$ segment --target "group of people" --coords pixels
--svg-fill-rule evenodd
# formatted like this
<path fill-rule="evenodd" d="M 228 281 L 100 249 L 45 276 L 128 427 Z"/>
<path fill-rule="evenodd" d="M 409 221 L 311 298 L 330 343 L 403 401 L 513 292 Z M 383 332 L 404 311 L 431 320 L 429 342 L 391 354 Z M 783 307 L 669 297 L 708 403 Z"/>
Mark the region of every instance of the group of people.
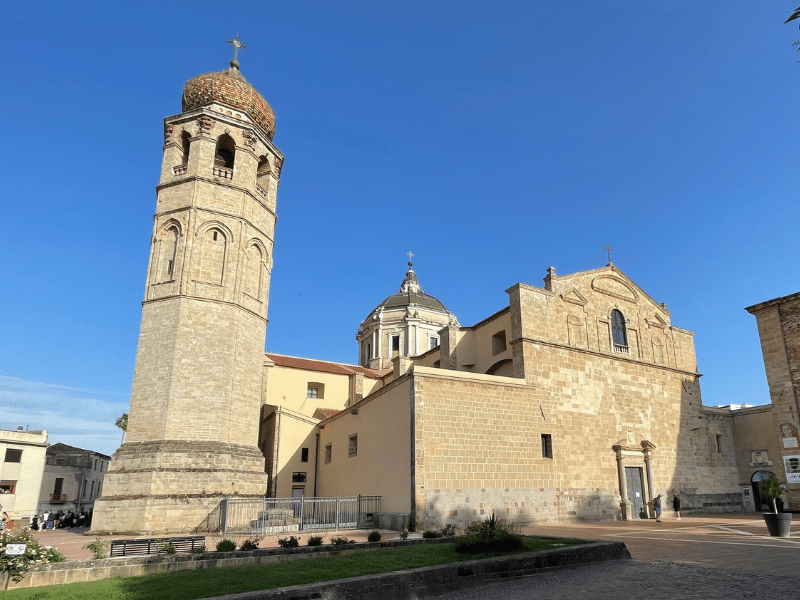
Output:
<path fill-rule="evenodd" d="M 656 522 L 661 522 L 661 516 L 662 512 L 661 501 L 662 495 L 658 494 L 653 502 L 654 510 L 656 517 Z M 672 501 L 673 509 L 676 514 L 677 520 L 681 520 L 680 512 L 681 506 L 680 499 L 676 493 L 674 493 Z"/>
<path fill-rule="evenodd" d="M 82 509 L 77 514 L 70 510 L 66 513 L 62 510 L 55 512 L 47 510 L 41 515 L 34 516 L 31 520 L 30 528 L 33 530 L 42 530 L 63 528 L 84 527 L 90 526 L 92 514 L 91 508 L 89 511 Z"/>

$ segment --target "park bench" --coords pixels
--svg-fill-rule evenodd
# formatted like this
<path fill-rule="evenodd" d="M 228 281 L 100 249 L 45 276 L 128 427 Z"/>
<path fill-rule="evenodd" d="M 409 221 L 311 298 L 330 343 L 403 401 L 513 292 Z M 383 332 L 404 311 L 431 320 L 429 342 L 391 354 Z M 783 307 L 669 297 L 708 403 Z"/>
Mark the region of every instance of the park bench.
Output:
<path fill-rule="evenodd" d="M 181 537 L 138 539 L 116 540 L 111 541 L 110 557 L 120 556 L 141 555 L 147 555 L 160 552 L 159 546 L 165 544 L 170 544 L 175 547 L 178 552 L 190 552 L 202 549 L 205 545 L 205 536 L 187 536 Z"/>

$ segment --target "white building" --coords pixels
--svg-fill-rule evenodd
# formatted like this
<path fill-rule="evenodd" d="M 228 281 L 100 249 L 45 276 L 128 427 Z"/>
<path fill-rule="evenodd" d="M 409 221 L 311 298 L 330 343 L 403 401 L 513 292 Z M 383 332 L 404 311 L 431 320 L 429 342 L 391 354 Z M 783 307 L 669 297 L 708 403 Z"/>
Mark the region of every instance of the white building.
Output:
<path fill-rule="evenodd" d="M 7 512 L 10 517 L 15 520 L 31 519 L 36 513 L 46 456 L 48 431 L 24 431 L 20 426 L 17 431 L 0 430 L 0 454 L 3 458 L 0 469 L 0 510 Z"/>

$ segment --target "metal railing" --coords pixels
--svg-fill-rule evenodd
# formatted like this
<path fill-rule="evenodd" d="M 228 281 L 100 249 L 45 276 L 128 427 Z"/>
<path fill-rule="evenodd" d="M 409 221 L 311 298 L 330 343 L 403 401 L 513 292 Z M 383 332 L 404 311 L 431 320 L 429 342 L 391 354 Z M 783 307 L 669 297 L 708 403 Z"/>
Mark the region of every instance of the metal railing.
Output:
<path fill-rule="evenodd" d="M 381 496 L 350 496 L 346 497 L 308 497 L 248 499 L 234 498 L 223 499 L 218 507 L 212 514 L 215 518 L 207 518 L 196 531 L 206 530 L 210 526 L 219 524 L 215 531 L 220 531 L 224 534 L 263 535 L 296 531 L 309 531 L 372 528 L 378 527 L 378 517 L 381 506 Z"/>

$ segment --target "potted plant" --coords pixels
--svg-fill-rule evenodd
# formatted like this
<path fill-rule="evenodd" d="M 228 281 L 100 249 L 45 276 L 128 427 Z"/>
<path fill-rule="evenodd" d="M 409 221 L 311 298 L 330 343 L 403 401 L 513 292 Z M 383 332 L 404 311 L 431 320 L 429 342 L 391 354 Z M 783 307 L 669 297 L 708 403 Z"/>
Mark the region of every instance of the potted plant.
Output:
<path fill-rule="evenodd" d="M 773 513 L 762 513 L 769 532 L 770 536 L 789 537 L 790 533 L 791 513 L 778 513 L 776 501 L 789 491 L 782 487 L 778 479 L 775 475 L 770 475 L 767 479 L 762 482 L 760 486 L 760 492 L 766 497 L 771 498 L 773 507 Z"/>

